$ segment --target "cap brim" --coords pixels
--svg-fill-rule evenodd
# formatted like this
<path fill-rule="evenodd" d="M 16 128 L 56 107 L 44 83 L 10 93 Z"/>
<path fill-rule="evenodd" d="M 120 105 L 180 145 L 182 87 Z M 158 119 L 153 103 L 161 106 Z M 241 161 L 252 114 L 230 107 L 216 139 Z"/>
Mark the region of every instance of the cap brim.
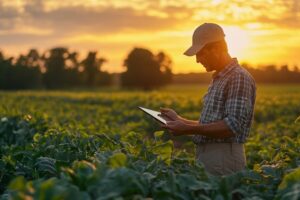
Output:
<path fill-rule="evenodd" d="M 183 53 L 184 55 L 189 56 L 193 56 L 197 54 L 205 45 L 204 44 L 202 45 L 196 46 L 192 46 Z"/>

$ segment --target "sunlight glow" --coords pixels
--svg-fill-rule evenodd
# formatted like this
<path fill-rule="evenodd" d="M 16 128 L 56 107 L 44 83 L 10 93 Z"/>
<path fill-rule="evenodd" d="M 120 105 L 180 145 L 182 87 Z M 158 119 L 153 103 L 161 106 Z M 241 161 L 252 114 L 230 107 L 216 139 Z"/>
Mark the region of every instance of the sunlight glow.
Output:
<path fill-rule="evenodd" d="M 163 51 L 171 56 L 173 63 L 173 73 L 203 71 L 202 66 L 195 62 L 194 58 L 184 56 L 183 52 L 191 45 L 194 28 L 205 22 L 217 23 L 223 27 L 228 45 L 229 52 L 232 57 L 237 57 L 240 62 L 246 62 L 254 67 L 264 64 L 287 64 L 300 66 L 299 54 L 300 48 L 300 28 L 299 24 L 300 8 L 299 0 L 268 0 L 264 1 L 216 0 L 126 0 L 65 0 L 61 1 L 53 0 L 0 0 L 0 42 L 3 46 L 2 50 L 7 55 L 16 55 L 26 52 L 29 48 L 47 49 L 59 46 L 63 46 L 76 50 L 83 55 L 91 50 L 96 50 L 109 60 L 104 66 L 111 72 L 117 72 L 123 69 L 123 61 L 131 50 L 135 47 L 144 47 L 154 52 Z"/>
<path fill-rule="evenodd" d="M 212 4 L 214 5 L 218 5 L 218 4 L 222 3 L 223 0 L 212 0 Z"/>
<path fill-rule="evenodd" d="M 250 43 L 250 36 L 248 32 L 238 27 L 232 26 L 225 26 L 227 27 L 223 27 L 226 36 L 225 37 L 225 38 L 228 44 L 229 51 L 232 56 L 236 56 L 242 58 L 246 57 L 245 56 L 244 54 L 246 49 Z"/>

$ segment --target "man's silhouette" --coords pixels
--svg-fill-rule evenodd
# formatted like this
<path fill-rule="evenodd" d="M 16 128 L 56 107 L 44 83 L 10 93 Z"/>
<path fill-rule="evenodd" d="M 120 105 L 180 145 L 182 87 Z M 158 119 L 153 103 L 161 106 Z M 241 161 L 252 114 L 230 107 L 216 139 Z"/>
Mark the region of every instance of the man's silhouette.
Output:
<path fill-rule="evenodd" d="M 193 35 L 192 45 L 184 54 L 188 56 L 196 56 L 197 63 L 201 63 L 208 72 L 215 71 L 213 75 L 212 80 L 207 92 L 203 98 L 203 107 L 199 121 L 188 120 L 180 116 L 173 110 L 169 108 L 161 108 L 161 114 L 168 119 L 172 119 L 167 124 L 162 126 L 175 135 L 193 135 L 193 140 L 196 145 L 196 159 L 202 162 L 207 171 L 215 175 L 226 175 L 244 169 L 246 165 L 246 160 L 244 146 L 249 133 L 252 120 L 256 95 L 256 86 L 253 77 L 243 68 L 239 64 L 236 58 L 233 58 L 229 55 L 225 39 L 225 35 L 222 29 L 219 25 L 212 23 L 205 23 L 196 28 Z"/>

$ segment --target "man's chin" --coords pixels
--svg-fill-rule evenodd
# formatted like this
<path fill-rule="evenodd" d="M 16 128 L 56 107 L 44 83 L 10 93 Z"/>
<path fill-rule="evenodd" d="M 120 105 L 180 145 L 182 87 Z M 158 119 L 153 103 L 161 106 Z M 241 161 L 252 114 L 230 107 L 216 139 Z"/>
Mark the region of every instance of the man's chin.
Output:
<path fill-rule="evenodd" d="M 214 71 L 210 68 L 205 66 L 203 67 L 207 70 L 205 71 L 208 72 Z"/>
<path fill-rule="evenodd" d="M 206 72 L 210 72 L 214 70 L 210 69 L 212 68 L 208 66 L 202 63 L 201 63 L 204 68 L 205 68 Z"/>

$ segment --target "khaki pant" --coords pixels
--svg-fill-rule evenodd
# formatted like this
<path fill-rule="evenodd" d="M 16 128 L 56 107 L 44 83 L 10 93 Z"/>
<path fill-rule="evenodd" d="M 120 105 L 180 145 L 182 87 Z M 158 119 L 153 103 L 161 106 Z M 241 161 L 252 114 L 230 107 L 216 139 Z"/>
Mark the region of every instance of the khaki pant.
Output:
<path fill-rule="evenodd" d="M 217 176 L 223 175 L 227 175 L 241 170 L 245 168 L 246 164 L 246 160 L 244 146 L 243 144 L 233 143 L 207 143 L 205 144 L 198 144 L 196 147 L 196 159 L 204 164 L 205 169 L 210 173 Z"/>

